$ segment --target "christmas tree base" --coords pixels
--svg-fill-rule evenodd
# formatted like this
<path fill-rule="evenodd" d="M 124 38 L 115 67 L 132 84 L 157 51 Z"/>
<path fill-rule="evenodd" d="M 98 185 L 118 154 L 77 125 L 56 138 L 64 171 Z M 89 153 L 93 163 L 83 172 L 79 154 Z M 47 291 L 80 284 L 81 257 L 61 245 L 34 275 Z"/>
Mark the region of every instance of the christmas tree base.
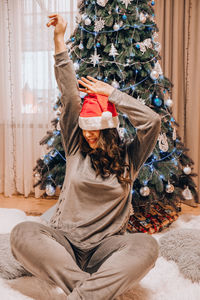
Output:
<path fill-rule="evenodd" d="M 128 224 L 127 229 L 130 233 L 141 232 L 151 234 L 159 232 L 168 227 L 175 221 L 176 221 L 179 215 L 177 211 L 170 205 L 165 205 L 161 202 L 152 205 L 150 210 L 149 213 L 145 213 L 143 209 L 141 208 L 140 207 L 140 212 L 136 212 L 135 214 L 130 216 Z"/>

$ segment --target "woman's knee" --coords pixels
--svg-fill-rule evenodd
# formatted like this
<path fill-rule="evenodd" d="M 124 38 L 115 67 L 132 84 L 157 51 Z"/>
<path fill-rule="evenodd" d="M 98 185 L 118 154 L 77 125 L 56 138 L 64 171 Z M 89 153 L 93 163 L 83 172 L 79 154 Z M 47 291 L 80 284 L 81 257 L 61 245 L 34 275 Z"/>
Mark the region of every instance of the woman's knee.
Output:
<path fill-rule="evenodd" d="M 134 233 L 136 234 L 131 234 L 128 236 L 127 243 L 127 247 L 131 255 L 137 255 L 138 257 L 142 257 L 143 259 L 148 261 L 154 264 L 158 257 L 159 253 L 159 247 L 158 243 L 155 238 L 149 235 L 150 234 L 138 233 Z"/>
<path fill-rule="evenodd" d="M 18 224 L 12 229 L 10 236 L 10 243 L 12 252 L 17 249 L 21 247 L 21 245 L 27 244 L 25 243 L 28 241 L 29 241 L 31 236 L 36 235 L 37 231 L 39 232 L 39 228 L 38 223 L 29 221 L 25 221 Z"/>

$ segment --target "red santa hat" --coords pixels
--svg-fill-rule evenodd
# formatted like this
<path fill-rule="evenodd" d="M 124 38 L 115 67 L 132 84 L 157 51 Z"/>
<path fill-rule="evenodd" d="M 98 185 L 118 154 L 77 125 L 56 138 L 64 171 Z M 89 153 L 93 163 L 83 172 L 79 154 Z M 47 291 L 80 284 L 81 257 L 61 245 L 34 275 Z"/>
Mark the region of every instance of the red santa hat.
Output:
<path fill-rule="evenodd" d="M 108 101 L 108 96 L 97 94 L 88 94 L 88 95 L 84 97 L 84 101 L 82 107 L 79 117 L 79 127 L 84 130 L 99 130 L 109 128 L 117 128 L 119 125 L 118 113 L 117 112 L 114 104 Z"/>

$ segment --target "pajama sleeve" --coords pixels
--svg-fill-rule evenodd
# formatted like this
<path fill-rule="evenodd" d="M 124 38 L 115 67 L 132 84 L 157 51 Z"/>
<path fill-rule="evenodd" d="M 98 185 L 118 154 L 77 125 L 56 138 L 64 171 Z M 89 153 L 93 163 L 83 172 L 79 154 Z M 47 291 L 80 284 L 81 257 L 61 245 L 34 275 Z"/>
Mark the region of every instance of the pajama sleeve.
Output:
<path fill-rule="evenodd" d="M 81 109 L 81 99 L 79 94 L 78 85 L 74 68 L 73 63 L 69 58 L 67 50 L 54 55 L 55 62 L 54 67 L 55 75 L 58 86 L 61 93 L 61 99 L 62 109 L 60 117 L 60 121 L 61 133 L 62 141 L 66 156 L 69 156 L 75 154 L 78 148 L 79 134 L 81 129 L 78 124 L 78 120 Z"/>
<path fill-rule="evenodd" d="M 120 111 L 128 116 L 130 122 L 136 129 L 136 134 L 135 138 L 131 142 L 127 143 L 127 149 L 130 160 L 133 165 L 133 169 L 137 172 L 150 155 L 155 147 L 160 130 L 161 122 L 160 116 L 151 109 L 148 106 L 144 105 L 134 98 L 125 93 L 115 89 L 109 97 L 109 101 L 115 104 L 116 108 Z"/>

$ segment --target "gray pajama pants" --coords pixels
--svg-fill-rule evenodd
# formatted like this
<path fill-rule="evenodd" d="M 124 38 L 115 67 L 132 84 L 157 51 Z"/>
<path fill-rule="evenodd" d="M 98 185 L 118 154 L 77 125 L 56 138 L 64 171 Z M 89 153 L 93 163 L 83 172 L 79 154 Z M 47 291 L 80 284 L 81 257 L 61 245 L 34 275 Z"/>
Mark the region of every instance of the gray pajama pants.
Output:
<path fill-rule="evenodd" d="M 89 250 L 81 250 L 72 245 L 65 235 L 63 231 L 54 229 L 39 223 L 33 222 L 23 222 L 14 227 L 11 233 L 11 247 L 14 257 L 30 272 L 34 275 L 42 279 L 53 283 L 62 288 L 66 295 L 66 300 L 111 300 L 129 290 L 145 276 L 149 270 L 153 267 L 158 256 L 158 245 L 156 240 L 148 234 L 138 233 L 123 235 L 115 235 L 106 238 L 97 246 Z"/>

